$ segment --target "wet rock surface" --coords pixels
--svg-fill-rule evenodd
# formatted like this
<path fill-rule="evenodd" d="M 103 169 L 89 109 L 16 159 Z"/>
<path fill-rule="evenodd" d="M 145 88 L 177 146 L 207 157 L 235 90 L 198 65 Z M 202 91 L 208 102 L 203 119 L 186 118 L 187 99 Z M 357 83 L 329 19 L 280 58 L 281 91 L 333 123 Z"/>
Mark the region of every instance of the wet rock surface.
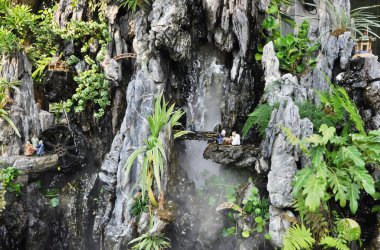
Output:
<path fill-rule="evenodd" d="M 222 145 L 214 143 L 210 143 L 207 147 L 203 155 L 205 159 L 209 159 L 215 162 L 220 164 L 225 165 L 236 168 L 243 168 L 254 169 L 255 163 L 257 159 L 260 149 L 254 145 L 241 145 L 237 146 L 227 145 Z"/>
<path fill-rule="evenodd" d="M 54 154 L 50 155 L 45 155 L 40 157 L 38 156 L 16 156 L 4 157 L 0 157 L 0 167 L 7 167 L 12 166 L 22 171 L 22 174 L 40 173 L 56 169 L 59 165 L 58 164 L 58 155 Z"/>

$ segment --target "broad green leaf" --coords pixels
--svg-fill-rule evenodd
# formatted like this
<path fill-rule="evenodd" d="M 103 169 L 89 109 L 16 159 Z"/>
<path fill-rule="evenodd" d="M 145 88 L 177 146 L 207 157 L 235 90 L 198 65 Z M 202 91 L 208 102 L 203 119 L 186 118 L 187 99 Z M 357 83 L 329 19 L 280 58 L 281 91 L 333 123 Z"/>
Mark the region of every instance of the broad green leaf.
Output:
<path fill-rule="evenodd" d="M 342 170 L 339 169 L 335 172 L 334 172 L 330 170 L 330 174 L 328 176 L 328 181 L 331 188 L 335 196 L 335 201 L 339 201 L 341 207 L 345 207 L 346 205 L 347 195 L 346 193 L 350 184 L 348 181 L 348 173 L 342 169 Z"/>
<path fill-rule="evenodd" d="M 312 174 L 309 178 L 308 184 L 306 185 L 304 191 L 301 193 L 306 196 L 305 201 L 306 206 L 309 207 L 310 211 L 312 212 L 316 210 L 320 205 L 322 199 L 325 195 L 326 185 L 326 180 L 324 180 L 317 178 L 313 175 Z"/>
<path fill-rule="evenodd" d="M 299 171 L 298 171 L 295 177 L 295 181 L 293 183 L 293 194 L 296 195 L 297 195 L 302 188 L 308 183 L 309 178 L 313 173 L 313 172 L 312 168 L 308 167 L 306 167 Z"/>
<path fill-rule="evenodd" d="M 247 231 L 243 231 L 242 234 L 243 239 L 244 238 L 248 238 L 250 235 L 251 234 Z"/>
<path fill-rule="evenodd" d="M 360 169 L 356 168 L 356 169 L 351 168 L 351 175 L 353 175 L 355 181 L 359 184 L 361 184 L 366 192 L 371 195 L 374 195 L 376 191 L 375 190 L 375 182 L 373 178 L 368 172 L 366 169 Z"/>
<path fill-rule="evenodd" d="M 345 160 L 351 160 L 357 166 L 363 168 L 365 167 L 365 162 L 363 161 L 361 152 L 355 147 L 353 146 L 349 146 L 347 147 L 343 147 L 341 148 L 342 154 Z"/>
<path fill-rule="evenodd" d="M 334 135 L 336 130 L 334 127 L 329 127 L 325 124 L 322 124 L 320 128 L 319 127 L 319 132 L 321 132 L 323 136 L 322 141 L 323 144 L 327 144 L 328 141 L 332 138 L 333 138 Z"/>
<path fill-rule="evenodd" d="M 255 60 L 257 61 L 261 61 L 262 59 L 262 54 L 260 53 L 256 53 L 255 56 Z"/>
<path fill-rule="evenodd" d="M 359 196 L 360 190 L 359 192 L 359 187 L 356 183 L 352 183 L 352 184 L 348 186 L 347 194 L 350 202 L 350 209 L 353 214 L 355 214 L 358 208 L 358 202 Z"/>

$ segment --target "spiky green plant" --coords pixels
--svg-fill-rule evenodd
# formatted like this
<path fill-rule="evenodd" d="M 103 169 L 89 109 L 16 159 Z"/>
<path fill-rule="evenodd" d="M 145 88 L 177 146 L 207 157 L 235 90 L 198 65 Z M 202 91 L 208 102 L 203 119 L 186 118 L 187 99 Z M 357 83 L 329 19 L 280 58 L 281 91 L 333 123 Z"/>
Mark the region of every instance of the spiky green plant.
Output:
<path fill-rule="evenodd" d="M 364 33 L 366 31 L 380 39 L 380 36 L 371 29 L 376 28 L 380 28 L 380 20 L 379 16 L 367 11 L 372 9 L 379 8 L 380 5 L 367 6 L 354 9 L 349 13 L 343 8 L 335 4 L 330 0 L 322 0 L 326 5 L 326 9 L 329 14 L 331 21 L 331 30 L 333 34 L 338 35 L 349 30 L 355 38 L 357 32 L 362 37 Z"/>
<path fill-rule="evenodd" d="M 142 6 L 144 2 L 148 4 L 152 3 L 151 2 L 151 0 L 120 0 L 118 1 L 120 6 L 123 7 L 127 8 L 129 10 L 133 10 L 131 11 L 136 12 L 137 8 Z"/>
<path fill-rule="evenodd" d="M 19 81 L 8 81 L 4 78 L 1 78 L 0 81 L 0 117 L 7 121 L 9 124 L 13 129 L 18 136 L 21 137 L 19 131 L 9 116 L 9 112 L 5 109 L 5 107 L 9 101 L 9 90 L 12 89 L 16 91 L 20 90 L 16 87 L 19 83 Z"/>
<path fill-rule="evenodd" d="M 155 235 L 147 233 L 146 233 L 144 234 L 143 234 L 137 238 L 131 241 L 130 241 L 128 245 L 132 244 L 136 244 L 132 247 L 132 249 L 137 250 L 143 250 L 141 249 L 148 250 L 161 250 L 170 248 L 171 246 L 170 242 L 168 238 L 161 234 L 157 234 Z"/>
<path fill-rule="evenodd" d="M 174 110 L 175 104 L 171 105 L 168 109 L 168 104 L 160 93 L 156 100 L 153 114 L 148 116 L 147 119 L 150 131 L 150 134 L 145 142 L 145 146 L 135 150 L 128 158 L 125 165 L 126 173 L 128 175 L 135 160 L 141 154 L 145 155 L 141 169 L 141 173 L 136 181 L 138 184 L 141 180 L 141 191 L 143 198 L 148 191 L 149 198 L 151 203 L 156 206 L 157 204 L 153 190 L 153 183 L 155 180 L 159 193 L 159 204 L 161 209 L 163 207 L 164 197 L 161 184 L 161 181 L 164 170 L 164 163 L 166 160 L 166 156 L 162 141 L 159 135 L 162 130 L 165 126 L 169 126 L 170 130 L 174 126 L 180 125 L 179 120 L 185 112 L 178 110 Z M 174 136 L 175 139 L 187 133 L 187 131 L 179 131 Z"/>

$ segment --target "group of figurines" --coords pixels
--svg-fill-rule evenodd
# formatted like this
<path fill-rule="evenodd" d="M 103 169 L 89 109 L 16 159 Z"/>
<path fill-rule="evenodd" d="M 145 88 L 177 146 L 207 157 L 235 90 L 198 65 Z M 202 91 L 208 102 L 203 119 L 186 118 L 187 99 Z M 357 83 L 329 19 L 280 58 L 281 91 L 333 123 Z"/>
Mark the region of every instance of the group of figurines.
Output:
<path fill-rule="evenodd" d="M 31 144 L 28 140 L 25 146 L 25 155 L 28 156 L 32 156 L 34 153 L 35 151 L 37 154 L 37 156 L 41 156 L 45 154 L 45 147 L 42 140 L 40 140 L 35 136 L 33 136 L 33 138 L 31 140 L 32 143 Z"/>
<path fill-rule="evenodd" d="M 231 136 L 230 137 L 226 137 L 226 130 L 222 130 L 222 131 L 218 133 L 218 136 L 216 140 L 216 143 L 219 144 L 236 145 L 240 145 L 241 143 L 240 135 L 235 132 L 237 131 L 233 131 Z"/>

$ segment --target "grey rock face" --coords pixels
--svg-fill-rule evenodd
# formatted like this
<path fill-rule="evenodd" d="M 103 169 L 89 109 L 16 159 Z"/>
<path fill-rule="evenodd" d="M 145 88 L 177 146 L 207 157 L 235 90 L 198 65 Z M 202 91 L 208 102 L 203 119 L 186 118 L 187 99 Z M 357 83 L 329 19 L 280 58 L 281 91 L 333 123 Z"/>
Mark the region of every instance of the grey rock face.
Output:
<path fill-rule="evenodd" d="M 83 12 L 84 14 L 84 9 L 86 5 L 86 1 L 84 0 L 75 1 L 75 5 L 73 0 L 62 0 L 60 1 L 59 2 L 58 9 L 55 13 L 55 18 L 60 27 L 65 27 L 70 20 L 72 19 L 77 21 L 82 20 Z"/>
<path fill-rule="evenodd" d="M 283 245 L 283 237 L 285 234 L 287 230 L 291 225 L 291 223 L 289 219 L 295 218 L 295 217 L 291 211 L 285 211 L 281 209 L 279 209 L 273 206 L 270 206 L 269 209 L 270 217 L 271 217 L 269 225 L 269 232 L 271 236 L 271 240 L 270 240 L 272 244 L 273 245 L 277 247 L 282 247 Z"/>
<path fill-rule="evenodd" d="M 107 63 L 105 65 L 104 69 L 106 77 L 106 78 L 112 82 L 116 82 L 119 80 L 120 72 L 120 65 L 113 59 L 109 59 Z"/>
<path fill-rule="evenodd" d="M 247 52 L 248 48 L 248 44 L 250 40 L 249 23 L 249 19 L 248 21 L 247 13 L 239 6 L 234 9 L 234 13 L 232 17 L 233 30 L 238 40 L 242 55 L 245 56 Z"/>
<path fill-rule="evenodd" d="M 150 37 L 154 38 L 154 45 L 158 48 L 162 48 L 166 50 L 170 53 L 170 57 L 174 60 L 183 60 L 190 57 L 191 41 L 191 35 L 181 27 L 184 26 L 189 25 L 188 12 L 186 1 L 182 0 L 160 0 L 154 2 L 152 6 L 153 9 L 148 18 L 151 24 L 151 31 Z"/>
<path fill-rule="evenodd" d="M 265 89 L 264 98 L 271 106 L 278 102 L 286 98 L 293 98 L 297 102 L 305 102 L 308 98 L 308 94 L 310 93 L 308 89 L 299 85 L 297 77 L 290 74 L 285 74 L 278 80 L 270 83 L 266 85 Z"/>
<path fill-rule="evenodd" d="M 139 169 L 135 163 L 129 176 L 125 174 L 124 164 L 131 153 L 136 149 L 144 145 L 144 140 L 148 134 L 148 126 L 145 117 L 152 112 L 155 90 L 153 81 L 149 76 L 146 70 L 141 70 L 137 74 L 135 79 L 129 84 L 127 92 L 127 101 L 128 105 L 122 126 L 118 134 L 115 138 L 110 151 L 101 167 L 102 171 L 99 176 L 105 191 L 102 196 L 102 203 L 95 219 L 94 228 L 95 237 L 99 235 L 104 229 L 105 237 L 104 241 L 107 247 L 117 249 L 124 248 L 132 236 L 133 228 L 131 217 L 129 213 L 130 204 L 132 200 L 125 194 L 129 194 L 139 172 Z M 143 159 L 139 157 L 139 165 Z M 113 204 L 114 197 L 116 199 Z"/>
<path fill-rule="evenodd" d="M 0 73 L 0 77 L 4 77 L 7 81 L 20 81 L 18 87 L 20 91 L 15 91 L 12 104 L 10 108 L 10 117 L 19 131 L 23 140 L 29 140 L 34 134 L 38 136 L 41 130 L 39 115 L 40 110 L 37 105 L 34 99 L 33 81 L 31 75 L 31 64 L 24 53 L 19 53 L 11 57 L 3 57 L 2 62 L 2 70 Z M 1 135 L 0 140 L 4 147 L 3 152 L 7 155 L 19 155 L 22 151 L 24 142 L 14 132 L 7 122 L 3 121 L 0 126 Z"/>
<path fill-rule="evenodd" d="M 267 85 L 280 79 L 281 75 L 279 69 L 279 61 L 276 56 L 275 53 L 273 42 L 270 42 L 264 46 L 263 50 L 262 63 L 264 71 L 266 85 Z"/>
<path fill-rule="evenodd" d="M 205 159 L 210 159 L 215 162 L 220 164 L 229 166 L 237 168 L 244 168 L 253 169 L 255 165 L 256 160 L 260 150 L 253 145 L 242 145 L 238 146 L 224 145 L 219 145 L 214 143 L 210 143 L 207 147 L 203 155 Z"/>
<path fill-rule="evenodd" d="M 279 110 L 273 110 L 272 117 L 267 129 L 267 134 L 264 146 L 264 157 L 271 159 L 271 169 L 268 175 L 268 182 L 267 187 L 269 194 L 271 204 L 277 207 L 290 207 L 292 203 L 293 198 L 291 194 L 293 177 L 297 169 L 296 160 L 293 156 L 294 149 L 293 146 L 288 143 L 278 127 L 281 125 L 291 129 L 296 135 L 300 134 L 298 107 L 294 105 L 291 99 L 288 99 L 286 104 L 284 100 L 280 106 Z"/>

